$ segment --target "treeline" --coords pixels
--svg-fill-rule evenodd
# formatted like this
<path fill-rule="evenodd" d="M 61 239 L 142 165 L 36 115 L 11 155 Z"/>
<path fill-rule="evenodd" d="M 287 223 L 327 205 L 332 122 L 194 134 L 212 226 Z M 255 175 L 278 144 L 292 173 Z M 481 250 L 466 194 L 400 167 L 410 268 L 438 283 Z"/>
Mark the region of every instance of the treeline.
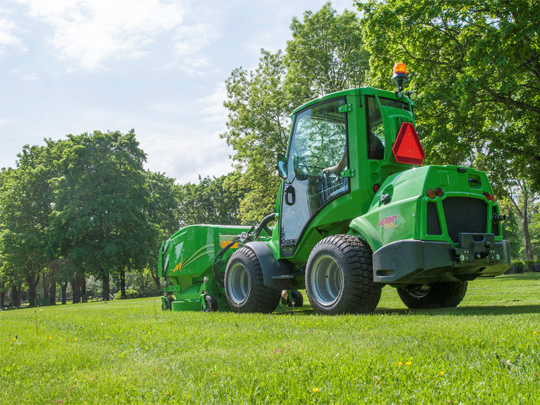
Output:
<path fill-rule="evenodd" d="M 20 304 L 22 291 L 26 291 L 30 305 L 35 305 L 37 287 L 52 305 L 59 287 L 62 292 L 62 303 L 66 302 L 66 292 L 69 285 L 74 303 L 86 300 L 86 280 L 90 276 L 102 282 L 102 298 L 107 301 L 111 296 L 110 285 L 112 277 L 119 280 L 121 296 L 125 296 L 127 273 L 150 273 L 157 289 L 161 287 L 157 271 L 157 253 L 162 241 L 168 238 L 181 226 L 197 223 L 214 222 L 236 223 L 240 196 L 223 186 L 228 177 L 200 179 L 199 184 L 176 185 L 173 179 L 161 173 L 153 173 L 142 168 L 146 158 L 132 130 L 126 134 L 116 132 L 70 135 L 66 139 L 55 141 L 47 138 L 44 146 L 24 146 L 14 168 L 3 169 L 0 175 L 0 305 L 5 305 L 8 290 L 11 304 Z"/>

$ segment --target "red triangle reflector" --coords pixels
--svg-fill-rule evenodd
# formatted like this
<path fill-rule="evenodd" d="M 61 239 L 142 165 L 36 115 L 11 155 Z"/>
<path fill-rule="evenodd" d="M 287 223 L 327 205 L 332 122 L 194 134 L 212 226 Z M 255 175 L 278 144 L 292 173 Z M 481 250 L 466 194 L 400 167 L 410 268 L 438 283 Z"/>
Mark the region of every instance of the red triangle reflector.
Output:
<path fill-rule="evenodd" d="M 404 122 L 401 127 L 392 150 L 397 162 L 400 163 L 416 165 L 421 165 L 425 157 L 425 153 L 419 139 L 413 124 Z"/>

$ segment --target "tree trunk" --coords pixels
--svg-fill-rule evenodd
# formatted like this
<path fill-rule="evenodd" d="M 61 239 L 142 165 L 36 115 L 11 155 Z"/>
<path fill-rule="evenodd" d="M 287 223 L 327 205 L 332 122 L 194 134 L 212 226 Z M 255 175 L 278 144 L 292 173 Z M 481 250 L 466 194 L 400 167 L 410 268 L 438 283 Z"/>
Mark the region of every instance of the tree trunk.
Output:
<path fill-rule="evenodd" d="M 57 286 L 55 281 L 53 281 L 52 283 L 51 281 L 49 293 L 50 297 L 49 304 L 52 305 L 56 305 L 56 300 Z"/>
<path fill-rule="evenodd" d="M 162 288 L 160 280 L 160 277 L 152 272 L 151 271 L 151 275 L 156 285 L 157 290 Z"/>
<path fill-rule="evenodd" d="M 36 303 L 36 289 L 39 282 L 40 276 L 39 272 L 37 276 L 38 277 L 27 276 L 26 280 L 29 290 L 28 289 L 29 299 L 29 303 L 30 307 L 34 307 Z"/>
<path fill-rule="evenodd" d="M 43 302 L 51 301 L 49 299 L 49 294 L 51 285 L 49 284 L 50 280 L 49 279 L 45 274 L 45 271 L 42 278 L 43 291 L 44 295 L 43 296 L 44 300 Z"/>
<path fill-rule="evenodd" d="M 20 306 L 20 300 L 19 291 L 17 287 L 18 286 L 12 286 L 11 293 L 11 295 L 12 305 L 16 308 Z"/>
<path fill-rule="evenodd" d="M 62 295 L 62 305 L 66 305 L 67 303 L 67 291 L 68 281 L 64 281 L 66 282 L 60 282 L 61 289 Z"/>
<path fill-rule="evenodd" d="M 0 309 L 1 311 L 3 307 L 4 309 L 6 293 L 4 289 L 4 285 L 1 281 L 0 283 Z"/>
<path fill-rule="evenodd" d="M 109 273 L 104 271 L 103 274 L 103 300 L 105 301 L 109 301 L 110 299 L 110 277 Z"/>
<path fill-rule="evenodd" d="M 534 258 L 529 230 L 529 225 L 528 202 L 528 190 L 525 190 L 524 195 L 524 203 L 522 219 L 522 223 L 524 243 L 525 256 L 526 260 L 530 260 L 531 262 Z"/>
<path fill-rule="evenodd" d="M 87 297 L 86 284 L 86 277 L 82 277 L 81 288 L 82 303 L 87 303 L 88 301 Z"/>
<path fill-rule="evenodd" d="M 120 283 L 121 295 L 121 299 L 126 299 L 126 277 L 125 272 L 123 269 L 120 274 Z"/>
<path fill-rule="evenodd" d="M 73 293 L 73 304 L 80 303 L 81 301 L 81 280 L 80 276 L 76 275 L 71 281 Z"/>

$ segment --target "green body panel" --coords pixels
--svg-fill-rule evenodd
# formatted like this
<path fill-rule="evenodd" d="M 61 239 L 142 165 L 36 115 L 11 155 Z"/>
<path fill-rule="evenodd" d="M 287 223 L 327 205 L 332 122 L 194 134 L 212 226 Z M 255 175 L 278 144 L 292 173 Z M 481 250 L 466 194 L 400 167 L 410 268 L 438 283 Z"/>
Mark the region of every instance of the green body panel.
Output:
<path fill-rule="evenodd" d="M 166 278 L 169 284 L 165 288 L 165 292 L 171 293 L 175 299 L 172 305 L 172 310 L 201 310 L 201 297 L 205 292 L 217 298 L 220 307 L 226 306 L 224 291 L 215 278 L 212 265 L 216 256 L 225 245 L 243 232 L 247 232 L 250 227 L 209 225 L 193 225 L 181 229 L 168 240 L 163 243 L 159 255 L 159 275 Z M 227 251 L 224 257 L 220 272 L 224 272 L 226 263 L 231 254 L 238 248 L 238 244 Z M 210 281 L 208 285 L 204 284 L 204 277 L 208 277 Z"/>
<path fill-rule="evenodd" d="M 486 232 L 496 231 L 499 235 L 495 237 L 495 241 L 501 241 L 500 229 L 494 229 L 491 219 L 491 215 L 494 204 L 482 194 L 486 191 L 492 194 L 492 190 L 485 173 L 471 169 L 467 169 L 462 173 L 458 172 L 458 166 L 424 166 L 389 176 L 376 194 L 367 213 L 353 220 L 350 225 L 352 232 L 363 236 L 374 252 L 386 244 L 401 240 L 412 239 L 448 242 L 454 246 L 458 245 L 448 236 L 447 223 L 444 219 L 443 200 L 450 197 L 458 197 L 479 199 L 487 205 Z M 427 231 L 427 202 L 435 204 L 440 220 L 441 235 L 429 235 Z M 429 189 L 435 190 L 438 186 L 445 192 L 441 197 L 429 198 L 426 194 Z M 391 202 L 386 204 L 381 202 L 381 197 L 386 194 L 391 196 Z M 469 183 L 469 179 L 476 179 L 479 183 Z"/>

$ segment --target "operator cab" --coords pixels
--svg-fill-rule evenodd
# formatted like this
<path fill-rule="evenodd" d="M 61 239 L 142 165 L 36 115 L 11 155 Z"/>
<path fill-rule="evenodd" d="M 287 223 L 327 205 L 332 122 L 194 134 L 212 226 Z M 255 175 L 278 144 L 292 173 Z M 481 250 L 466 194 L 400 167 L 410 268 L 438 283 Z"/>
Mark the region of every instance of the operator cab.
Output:
<path fill-rule="evenodd" d="M 405 170 L 412 166 L 399 164 L 392 153 L 392 147 L 403 123 L 414 124 L 413 104 L 408 96 L 369 88 L 347 90 L 328 95 L 304 105 L 293 112 L 293 125 L 287 156 L 278 156 L 278 172 L 284 180 L 281 191 L 281 203 L 279 221 L 280 251 L 283 258 L 294 256 L 300 242 L 311 229 L 310 225 L 318 228 L 319 235 L 314 237 L 320 239 L 326 224 L 345 223 L 366 212 L 373 197 L 379 186 L 390 173 Z M 336 213 L 337 204 L 332 204 L 335 200 L 351 193 L 356 193 L 355 197 L 341 202 Z M 367 203 L 358 204 L 359 200 Z"/>

